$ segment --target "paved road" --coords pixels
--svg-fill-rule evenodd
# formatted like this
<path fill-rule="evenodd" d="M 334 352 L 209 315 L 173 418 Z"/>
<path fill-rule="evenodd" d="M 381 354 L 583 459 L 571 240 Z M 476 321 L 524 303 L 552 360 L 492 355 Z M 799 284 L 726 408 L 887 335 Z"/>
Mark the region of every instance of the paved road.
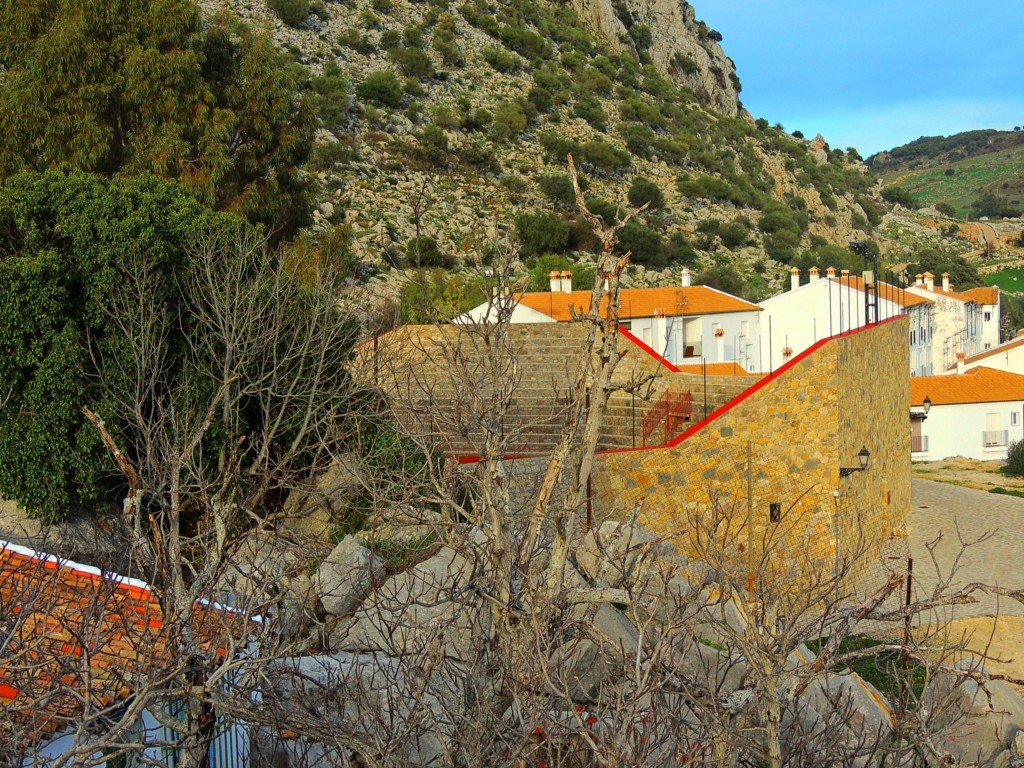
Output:
<path fill-rule="evenodd" d="M 1024 588 L 1024 499 L 994 494 L 928 480 L 914 479 L 912 483 L 912 501 L 908 522 L 910 550 L 914 560 L 914 580 L 920 594 L 936 585 L 938 578 L 926 545 L 942 534 L 942 540 L 934 549 L 939 569 L 947 576 L 961 551 L 960 540 L 976 542 L 988 535 L 987 539 L 971 546 L 962 554 L 954 580 L 955 585 L 977 581 L 1012 588 Z M 979 604 L 957 608 L 957 617 L 995 614 L 1024 615 L 1024 605 L 1005 599 L 999 600 L 981 596 Z"/>

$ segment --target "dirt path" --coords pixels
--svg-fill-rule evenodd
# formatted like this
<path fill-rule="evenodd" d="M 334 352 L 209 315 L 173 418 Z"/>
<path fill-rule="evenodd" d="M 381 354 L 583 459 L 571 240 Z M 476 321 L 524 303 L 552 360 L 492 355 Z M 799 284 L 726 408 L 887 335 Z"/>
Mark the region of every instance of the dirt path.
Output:
<path fill-rule="evenodd" d="M 1024 478 L 1008 476 L 1000 472 L 1003 462 L 999 461 L 983 461 L 961 458 L 951 458 L 940 461 L 930 462 L 916 462 L 912 464 L 912 473 L 913 477 L 951 484 L 990 492 L 993 487 L 1024 492 Z"/>

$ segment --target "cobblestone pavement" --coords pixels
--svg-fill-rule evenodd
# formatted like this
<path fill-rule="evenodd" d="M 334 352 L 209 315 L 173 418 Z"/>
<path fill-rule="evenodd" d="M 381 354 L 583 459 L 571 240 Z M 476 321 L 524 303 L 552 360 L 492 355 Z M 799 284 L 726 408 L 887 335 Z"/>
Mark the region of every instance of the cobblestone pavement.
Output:
<path fill-rule="evenodd" d="M 938 569 L 946 577 L 961 551 L 961 541 L 976 542 L 988 535 L 987 539 L 969 547 L 960 557 L 953 585 L 961 585 L 976 581 L 1011 588 L 1024 588 L 1024 498 L 995 494 L 933 481 L 915 478 L 912 482 L 911 507 L 907 523 L 910 551 L 914 561 L 914 582 L 918 597 L 933 589 L 939 578 L 926 545 L 941 533 L 943 539 L 934 549 Z M 999 614 L 1008 615 L 1024 615 L 1024 605 L 1009 599 L 977 595 L 980 603 L 956 607 L 956 617 Z"/>

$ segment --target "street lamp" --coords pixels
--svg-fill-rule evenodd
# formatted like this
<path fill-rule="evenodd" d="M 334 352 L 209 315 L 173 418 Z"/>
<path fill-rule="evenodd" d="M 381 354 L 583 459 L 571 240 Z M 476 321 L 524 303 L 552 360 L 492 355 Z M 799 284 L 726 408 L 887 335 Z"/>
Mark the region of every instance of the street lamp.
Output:
<path fill-rule="evenodd" d="M 923 401 L 923 413 L 926 418 L 931 408 L 932 402 L 930 397 L 926 395 Z"/>
<path fill-rule="evenodd" d="M 862 447 L 862 448 L 857 455 L 859 463 L 859 467 L 840 467 L 840 477 L 846 477 L 856 472 L 861 472 L 865 470 L 869 464 L 870 454 L 866 447 Z"/>

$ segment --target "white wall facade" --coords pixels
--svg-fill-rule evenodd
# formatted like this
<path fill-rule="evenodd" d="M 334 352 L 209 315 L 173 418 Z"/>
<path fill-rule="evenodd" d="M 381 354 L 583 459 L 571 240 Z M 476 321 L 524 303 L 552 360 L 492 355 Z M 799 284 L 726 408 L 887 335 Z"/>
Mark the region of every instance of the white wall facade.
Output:
<path fill-rule="evenodd" d="M 1024 341 L 1015 340 L 989 351 L 992 353 L 972 361 L 966 361 L 964 368 L 968 370 L 981 366 L 998 370 L 1024 375 Z M 954 369 L 943 373 L 955 374 L 957 370 Z"/>
<path fill-rule="evenodd" d="M 497 298 L 473 308 L 452 320 L 453 323 L 464 324 L 495 322 L 504 312 L 511 311 L 509 322 L 519 324 L 555 322 L 553 318 L 547 315 L 505 297 L 501 299 Z M 512 306 L 502 306 L 502 302 Z"/>
<path fill-rule="evenodd" d="M 915 447 L 927 447 L 926 451 L 912 451 L 912 460 L 931 461 L 957 456 L 980 460 L 1005 460 L 1008 442 L 1024 439 L 1024 392 L 1020 401 L 1004 402 L 933 405 L 920 428 L 927 444 Z"/>
<path fill-rule="evenodd" d="M 983 318 L 982 307 L 974 302 L 966 302 L 952 296 L 944 295 L 941 290 L 931 291 L 919 286 L 910 286 L 908 292 L 931 299 L 933 303 L 932 316 L 932 359 L 935 373 L 940 373 L 956 363 L 958 353 L 970 356 L 982 351 L 981 339 Z"/>
<path fill-rule="evenodd" d="M 982 315 L 981 330 L 981 349 L 984 350 L 998 346 L 1000 342 L 1001 298 L 1001 294 L 997 292 L 997 303 L 993 305 L 987 304 L 980 305 L 980 310 Z"/>
<path fill-rule="evenodd" d="M 715 313 L 711 314 L 633 318 L 622 323 L 632 334 L 674 364 L 689 362 L 735 362 L 745 370 L 753 372 L 762 370 L 760 335 L 762 331 L 761 312 L 756 310 L 742 312 Z M 687 356 L 688 348 L 692 348 L 692 356 Z"/>
<path fill-rule="evenodd" d="M 865 323 L 864 293 L 854 287 L 826 277 L 815 280 L 761 302 L 764 313 L 761 323 L 761 357 L 766 371 L 775 369 L 822 339 L 862 327 Z M 932 375 L 931 328 L 931 305 L 922 303 L 912 307 L 907 311 L 911 332 L 909 338 L 911 376 Z M 879 295 L 878 304 L 878 318 L 882 320 L 905 313 L 902 306 Z"/>

